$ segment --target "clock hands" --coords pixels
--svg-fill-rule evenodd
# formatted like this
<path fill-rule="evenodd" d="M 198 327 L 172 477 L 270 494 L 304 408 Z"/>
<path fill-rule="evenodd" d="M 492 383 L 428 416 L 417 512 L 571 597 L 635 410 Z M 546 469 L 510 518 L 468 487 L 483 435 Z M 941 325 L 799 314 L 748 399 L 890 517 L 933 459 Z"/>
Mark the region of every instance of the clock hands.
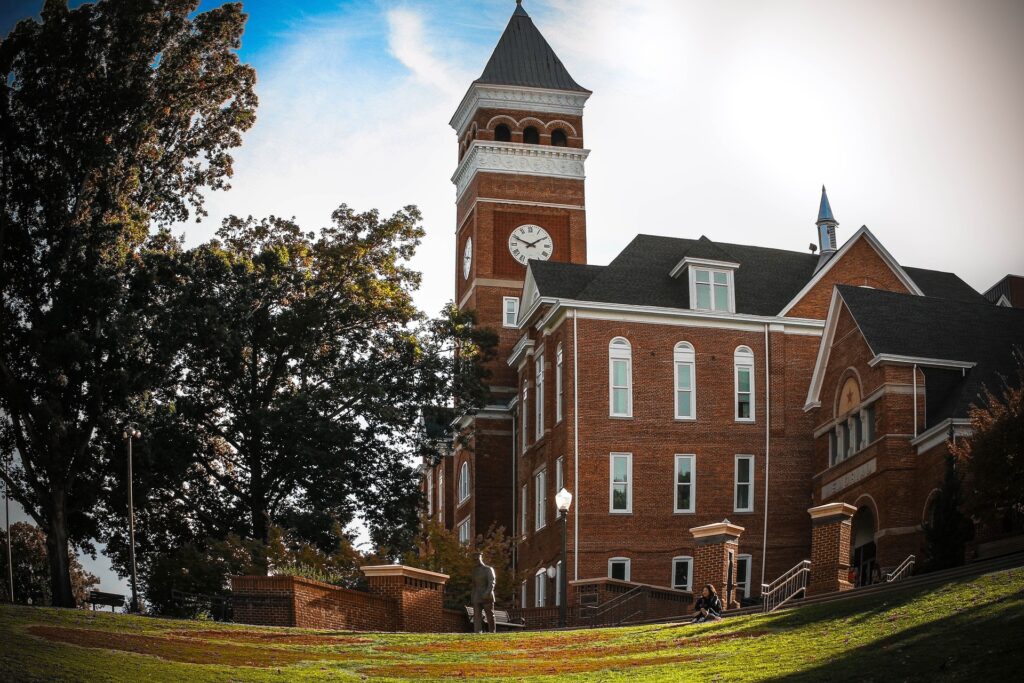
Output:
<path fill-rule="evenodd" d="M 542 237 L 537 240 L 533 242 L 530 242 L 518 237 L 515 237 L 516 240 L 525 244 L 531 248 L 533 248 L 536 244 L 545 239 L 545 237 Z"/>

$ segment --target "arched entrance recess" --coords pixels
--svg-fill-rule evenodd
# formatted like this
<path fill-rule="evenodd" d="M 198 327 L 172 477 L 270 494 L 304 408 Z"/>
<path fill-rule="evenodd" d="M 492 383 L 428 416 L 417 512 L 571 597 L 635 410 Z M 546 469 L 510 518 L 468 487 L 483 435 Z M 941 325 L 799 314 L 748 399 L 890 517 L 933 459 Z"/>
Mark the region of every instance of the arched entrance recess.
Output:
<path fill-rule="evenodd" d="M 868 585 L 873 582 L 872 578 L 876 565 L 877 548 L 875 542 L 876 522 L 874 514 L 869 505 L 863 505 L 857 511 L 852 520 L 851 539 L 851 572 L 856 574 L 850 578 L 855 586 L 861 586 Z"/>

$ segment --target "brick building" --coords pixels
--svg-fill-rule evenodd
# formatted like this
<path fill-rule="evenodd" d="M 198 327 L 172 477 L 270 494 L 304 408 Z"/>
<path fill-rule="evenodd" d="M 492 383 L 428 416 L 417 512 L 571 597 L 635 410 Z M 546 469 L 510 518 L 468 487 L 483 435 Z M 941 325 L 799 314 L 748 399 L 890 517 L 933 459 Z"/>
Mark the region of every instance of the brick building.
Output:
<path fill-rule="evenodd" d="M 810 253 L 686 238 L 639 235 L 607 266 L 586 264 L 583 111 L 590 92 L 576 83 L 519 3 L 480 78 L 472 83 L 451 121 L 458 138 L 455 300 L 501 333 L 488 407 L 460 424 L 470 441 L 424 473 L 431 513 L 468 544 L 496 524 L 518 538 L 516 566 L 528 576 L 520 599 L 524 605 L 553 605 L 561 598 L 546 569 L 567 570 L 570 582 L 606 577 L 688 591 L 698 583 L 707 539 L 727 530 L 730 564 L 740 596 L 755 597 L 760 586 L 811 555 L 812 506 L 841 501 L 861 509 L 868 495 L 872 517 L 857 516 L 850 535 L 856 557 L 893 565 L 920 546 L 921 511 L 941 475 L 923 451 L 940 447 L 946 423 L 963 432 L 966 407 L 990 365 L 969 358 L 978 345 L 925 357 L 921 349 L 874 352 L 876 339 L 854 340 L 860 316 L 874 316 L 883 331 L 893 310 L 944 308 L 988 313 L 997 308 L 954 274 L 901 266 L 865 226 L 838 246 L 836 220 L 823 187 L 816 228 L 818 246 Z M 553 497 L 563 486 L 575 495 L 568 521 L 568 564 L 560 567 L 561 531 Z M 1011 343 L 1003 336 L 991 340 L 992 366 L 1004 367 Z M 837 444 L 848 427 L 858 441 L 837 458 Z M 906 334 L 932 338 L 932 332 L 911 327 Z M 999 308 L 1018 323 L 1022 312 Z M 949 370 L 961 371 L 959 390 Z"/>

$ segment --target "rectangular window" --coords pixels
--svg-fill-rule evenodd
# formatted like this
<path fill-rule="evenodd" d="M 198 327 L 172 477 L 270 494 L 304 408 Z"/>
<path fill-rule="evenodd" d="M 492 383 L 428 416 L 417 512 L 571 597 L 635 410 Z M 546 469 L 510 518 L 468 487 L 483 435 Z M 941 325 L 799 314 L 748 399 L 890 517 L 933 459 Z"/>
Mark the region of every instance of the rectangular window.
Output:
<path fill-rule="evenodd" d="M 444 524 L 444 503 L 445 497 L 443 463 L 442 464 L 441 469 L 438 470 L 437 485 L 437 501 L 438 517 L 441 523 Z"/>
<path fill-rule="evenodd" d="M 691 308 L 698 310 L 729 312 L 731 308 L 731 294 L 730 290 L 731 278 L 730 272 L 725 270 L 716 270 L 701 268 L 693 268 L 693 290 L 694 300 L 691 304 Z"/>
<path fill-rule="evenodd" d="M 694 362 L 687 362 L 675 361 L 675 418 L 680 419 L 691 419 L 695 418 L 694 411 L 693 390 Z"/>
<path fill-rule="evenodd" d="M 544 358 L 542 353 L 538 353 L 535 358 L 535 408 L 536 412 L 535 419 L 535 439 L 538 440 L 542 438 L 544 433 Z"/>
<path fill-rule="evenodd" d="M 546 589 L 547 579 L 546 570 L 542 569 L 535 574 L 535 607 L 542 607 L 546 606 Z"/>
<path fill-rule="evenodd" d="M 748 455 L 737 455 L 735 459 L 735 487 L 734 512 L 749 512 L 753 510 L 753 476 L 754 456 Z"/>
<path fill-rule="evenodd" d="M 672 580 L 671 587 L 677 590 L 692 591 L 692 583 L 693 558 L 688 556 L 679 556 L 672 559 Z"/>
<path fill-rule="evenodd" d="M 736 581 L 737 597 L 741 597 L 746 599 L 751 597 L 750 586 L 750 581 L 752 558 L 750 554 L 740 554 L 737 558 L 737 577 Z"/>
<path fill-rule="evenodd" d="M 838 451 L 836 430 L 831 430 L 828 432 L 829 446 L 829 461 L 831 465 L 835 465 L 838 461 Z"/>
<path fill-rule="evenodd" d="M 555 420 L 556 424 L 562 420 L 563 414 L 563 395 L 564 391 L 563 382 L 563 353 L 562 346 L 559 344 L 556 350 L 556 355 L 555 394 L 556 398 L 555 413 Z"/>
<path fill-rule="evenodd" d="M 519 298 L 515 297 L 503 297 L 503 309 L 504 313 L 503 326 L 506 327 L 513 328 L 517 327 L 517 323 L 519 304 Z"/>
<path fill-rule="evenodd" d="M 527 527 L 528 516 L 527 512 L 528 508 L 528 486 L 524 483 L 521 488 L 520 521 L 520 535 L 525 538 L 527 534 L 528 525 Z"/>
<path fill-rule="evenodd" d="M 736 421 L 753 421 L 753 366 L 742 365 L 736 364 Z"/>
<path fill-rule="evenodd" d="M 611 416 L 627 417 L 631 415 L 630 404 L 630 363 L 631 359 L 611 359 Z"/>
<path fill-rule="evenodd" d="M 546 506 L 547 502 L 546 495 L 546 469 L 542 469 L 534 475 L 535 491 L 535 530 L 540 530 L 546 525 Z"/>
<path fill-rule="evenodd" d="M 524 381 L 521 400 L 521 411 L 522 423 L 521 427 L 522 441 L 522 451 L 525 455 L 528 445 L 528 383 Z"/>
<path fill-rule="evenodd" d="M 852 424 L 851 433 L 854 435 L 852 452 L 857 452 L 864 446 L 860 414 L 857 413 L 850 417 L 851 426 Z"/>
<path fill-rule="evenodd" d="M 875 406 L 873 404 L 863 409 L 863 419 L 865 438 L 865 445 L 866 445 L 874 441 L 876 437 L 875 418 Z"/>
<path fill-rule="evenodd" d="M 464 546 L 470 546 L 470 518 L 468 517 L 459 523 L 458 528 L 458 535 L 459 543 Z"/>
<path fill-rule="evenodd" d="M 695 511 L 695 474 L 694 469 L 695 455 L 675 455 L 675 503 L 674 512 L 691 513 Z"/>
<path fill-rule="evenodd" d="M 608 565 L 608 574 L 609 578 L 622 581 L 630 581 L 630 558 L 614 557 L 609 560 Z"/>
<path fill-rule="evenodd" d="M 555 468 L 555 489 L 556 493 L 560 491 L 564 488 L 564 456 L 561 456 L 556 459 Z"/>
<path fill-rule="evenodd" d="M 426 479 L 426 490 L 427 516 L 430 517 L 433 515 L 433 471 L 428 469 Z"/>
<path fill-rule="evenodd" d="M 632 513 L 632 455 L 624 453 L 611 453 L 610 458 L 610 513 Z"/>
<path fill-rule="evenodd" d="M 835 428 L 837 451 L 836 462 L 840 462 L 845 459 L 847 447 L 846 446 L 846 431 L 843 424 L 837 424 Z"/>

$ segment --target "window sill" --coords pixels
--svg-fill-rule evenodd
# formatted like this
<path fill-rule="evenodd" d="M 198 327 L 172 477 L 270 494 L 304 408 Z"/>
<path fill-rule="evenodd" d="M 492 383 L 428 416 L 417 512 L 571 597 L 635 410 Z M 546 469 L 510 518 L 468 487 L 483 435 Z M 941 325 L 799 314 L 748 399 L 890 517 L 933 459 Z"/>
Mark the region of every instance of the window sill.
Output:
<path fill-rule="evenodd" d="M 609 510 L 609 514 L 614 515 L 631 515 L 634 513 L 630 510 L 626 511 Z"/>
<path fill-rule="evenodd" d="M 633 419 L 633 415 L 614 415 L 610 414 L 608 419 L 619 420 L 629 420 Z"/>
<path fill-rule="evenodd" d="M 751 514 L 757 512 L 753 509 L 734 509 L 733 514 Z"/>
<path fill-rule="evenodd" d="M 698 418 L 694 417 L 678 417 L 678 416 L 674 418 L 674 421 L 679 422 L 696 422 Z"/>
<path fill-rule="evenodd" d="M 675 510 L 674 509 L 673 514 L 678 515 L 694 515 L 696 514 L 695 510 Z"/>
<path fill-rule="evenodd" d="M 750 419 L 735 418 L 734 421 L 735 423 L 746 424 L 755 424 L 757 420 L 752 418 Z"/>

